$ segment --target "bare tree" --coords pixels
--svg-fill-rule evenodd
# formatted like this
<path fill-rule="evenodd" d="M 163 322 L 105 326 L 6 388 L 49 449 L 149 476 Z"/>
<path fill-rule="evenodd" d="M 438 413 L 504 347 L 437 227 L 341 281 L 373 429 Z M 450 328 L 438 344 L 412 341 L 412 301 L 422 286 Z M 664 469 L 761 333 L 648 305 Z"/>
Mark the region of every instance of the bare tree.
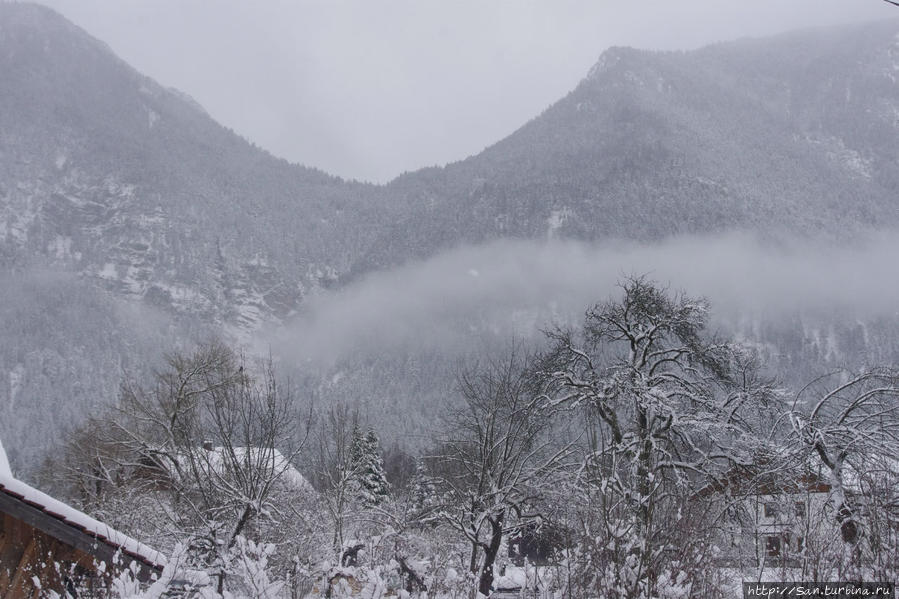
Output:
<path fill-rule="evenodd" d="M 818 379 L 797 394 L 788 416 L 800 451 L 793 453 L 803 462 L 809 454 L 825 469 L 831 489 L 831 499 L 843 542 L 852 547 L 853 560 L 858 562 L 867 547 L 869 558 L 878 550 L 877 536 L 873 530 L 865 531 L 865 522 L 883 511 L 873 506 L 885 496 L 863 493 L 861 484 L 869 471 L 892 472 L 893 479 L 899 472 L 899 462 L 895 458 L 899 450 L 899 372 L 885 368 L 876 368 L 859 373 L 837 372 Z"/>
<path fill-rule="evenodd" d="M 211 341 L 189 354 L 173 354 L 166 359 L 167 368 L 156 373 L 152 386 L 125 383 L 117 414 L 104 429 L 105 442 L 119 447 L 118 459 L 128 455 L 131 474 L 171 496 L 170 515 L 177 529 L 193 538 L 194 547 L 204 554 L 206 565 L 219 568 L 219 592 L 223 589 L 226 561 L 235 541 L 261 519 L 277 519 L 280 513 L 274 498 L 278 485 L 293 484 L 299 491 L 303 481 L 290 464 L 304 438 L 298 436 L 298 420 L 292 392 L 277 382 L 270 359 L 250 373 L 250 366 L 224 344 Z"/>
<path fill-rule="evenodd" d="M 319 490 L 331 524 L 331 540 L 335 557 L 341 565 L 344 558 L 343 554 L 350 530 L 350 526 L 358 511 L 354 501 L 356 474 L 353 467 L 352 450 L 353 433 L 358 427 L 358 413 L 345 404 L 337 404 L 329 408 L 318 416 L 313 435 L 314 445 L 310 461 L 313 465 L 315 486 Z"/>
<path fill-rule="evenodd" d="M 471 546 L 469 570 L 478 580 L 478 591 L 487 597 L 493 589 L 493 568 L 505 534 L 514 527 L 540 515 L 533 511 L 541 494 L 541 486 L 546 483 L 569 451 L 569 445 L 558 446 L 548 432 L 554 424 L 554 414 L 539 391 L 539 385 L 533 374 L 531 359 L 514 351 L 504 359 L 487 360 L 484 365 L 464 370 L 458 377 L 459 391 L 463 402 L 460 407 L 449 411 L 445 419 L 442 442 L 435 461 L 440 483 L 446 490 L 441 515 L 450 526 L 463 534 Z"/>

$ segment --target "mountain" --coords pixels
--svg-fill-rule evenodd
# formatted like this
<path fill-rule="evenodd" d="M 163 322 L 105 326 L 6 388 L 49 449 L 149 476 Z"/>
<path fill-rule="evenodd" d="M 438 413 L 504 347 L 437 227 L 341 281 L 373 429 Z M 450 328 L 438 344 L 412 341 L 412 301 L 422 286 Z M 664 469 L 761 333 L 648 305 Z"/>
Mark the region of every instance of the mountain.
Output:
<path fill-rule="evenodd" d="M 107 47 L 49 9 L 33 4 L 0 5 L 0 67 L 5 83 L 0 90 L 0 211 L 0 259 L 7 268 L 36 262 L 75 271 L 115 293 L 241 330 L 292 314 L 310 290 L 459 245 L 502 238 L 659 239 L 675 234 L 744 229 L 813 234 L 897 225 L 895 191 L 899 185 L 899 45 L 895 21 L 721 44 L 692 52 L 648 52 L 616 47 L 607 51 L 575 90 L 504 140 L 465 161 L 403 175 L 384 187 L 352 183 L 275 158 L 216 123 L 183 93 L 163 88 L 120 61 Z"/>
<path fill-rule="evenodd" d="M 102 44 L 46 7 L 5 3 L 0 6 L 0 70 L 4 82 L 0 90 L 0 177 L 0 259 L 7 269 L 39 264 L 76 272 L 121 297 L 130 297 L 227 326 L 249 329 L 295 310 L 307 288 L 327 283 L 358 255 L 354 245 L 365 243 L 367 227 L 381 218 L 369 186 L 351 183 L 277 159 L 214 122 L 198 105 L 181 93 L 164 88 L 130 68 Z M 348 229 L 356 231 L 351 240 L 343 236 Z"/>
<path fill-rule="evenodd" d="M 326 288 L 355 259 L 381 216 L 370 186 L 347 182 L 273 157 L 218 124 L 184 94 L 163 87 L 129 67 L 100 42 L 54 12 L 39 5 L 0 3 L 0 318 L 0 435 L 9 445 L 14 466 L 33 468 L 57 436 L 100 406 L 115 399 L 121 378 L 158 364 L 161 354 L 187 342 L 214 334 L 245 338 L 262 323 L 284 319 L 297 309 L 308 290 Z M 354 229 L 351 239 L 340 235 Z"/>
<path fill-rule="evenodd" d="M 561 237 L 591 240 L 613 237 L 653 240 L 677 234 L 744 229 L 811 235 L 826 233 L 844 237 L 866 227 L 894 227 L 899 221 L 896 191 L 899 186 L 899 21 L 889 21 L 856 26 L 792 33 L 771 38 L 719 44 L 691 52 L 650 52 L 618 47 L 607 50 L 576 89 L 513 134 L 478 155 L 448 166 L 404 175 L 388 185 L 390 192 L 414 208 L 378 241 L 359 271 L 413 254 L 424 255 L 461 242 L 481 242 L 500 237 L 532 238 Z"/>
<path fill-rule="evenodd" d="M 899 222 L 899 82 L 899 22 L 886 22 L 720 44 L 692 52 L 647 52 L 624 48 L 609 49 L 574 90 L 510 136 L 477 155 L 451 165 L 404 174 L 383 187 L 350 182 L 276 158 L 215 122 L 185 94 L 163 87 L 118 59 L 105 45 L 53 11 L 38 5 L 0 2 L 0 335 L 0 429 L 15 465 L 32 470 L 59 433 L 114 397 L 122 375 L 150 369 L 162 352 L 215 333 L 246 342 L 266 328 L 278 328 L 305 311 L 311 297 L 326 298 L 371 274 L 461 246 L 503 239 L 658 240 L 678 234 L 749 230 L 772 236 L 823 236 L 842 241 L 872 227 L 893 229 Z M 321 385 L 331 396 L 364 401 L 409 430 L 427 421 L 448 390 L 455 353 L 432 347 L 385 354 L 355 353 L 327 372 Z M 813 334 L 805 321 L 767 329 L 754 325 L 770 348 L 793 347 L 803 364 L 826 350 L 801 340 Z M 473 325 L 458 316 L 453 325 L 463 330 L 490 331 L 490 322 Z M 894 356 L 892 341 L 881 339 L 877 356 Z M 843 332 L 857 346 L 858 333 L 851 326 Z"/>

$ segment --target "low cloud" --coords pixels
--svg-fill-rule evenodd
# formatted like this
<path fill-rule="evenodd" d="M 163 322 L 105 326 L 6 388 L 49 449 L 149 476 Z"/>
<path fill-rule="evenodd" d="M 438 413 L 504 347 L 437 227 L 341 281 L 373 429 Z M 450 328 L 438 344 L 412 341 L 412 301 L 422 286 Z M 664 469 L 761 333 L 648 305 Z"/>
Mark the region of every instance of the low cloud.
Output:
<path fill-rule="evenodd" d="M 899 282 L 894 258 L 899 254 L 899 235 L 883 233 L 838 248 L 826 241 L 771 242 L 741 234 L 683 237 L 648 246 L 621 242 L 600 243 L 504 241 L 449 251 L 427 260 L 372 274 L 336 292 L 319 294 L 308 302 L 304 314 L 277 333 L 265 334 L 265 343 L 288 359 L 326 364 L 354 352 L 383 352 L 412 347 L 434 348 L 443 351 L 463 350 L 474 339 L 489 334 L 525 338 L 539 334 L 541 329 L 580 318 L 586 308 L 615 294 L 617 285 L 625 276 L 642 275 L 691 295 L 708 297 L 718 322 L 730 322 L 748 315 L 771 317 L 802 311 L 848 309 L 865 316 L 895 315 L 899 306 Z"/>

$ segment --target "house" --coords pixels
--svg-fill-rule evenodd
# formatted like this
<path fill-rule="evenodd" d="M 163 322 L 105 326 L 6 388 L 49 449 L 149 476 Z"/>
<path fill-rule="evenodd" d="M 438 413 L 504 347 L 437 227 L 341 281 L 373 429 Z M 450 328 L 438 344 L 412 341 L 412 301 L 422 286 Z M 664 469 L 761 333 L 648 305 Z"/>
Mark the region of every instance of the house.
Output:
<path fill-rule="evenodd" d="M 188 481 L 191 476 L 207 477 L 213 479 L 219 477 L 227 478 L 236 474 L 253 472 L 255 476 L 272 480 L 286 490 L 295 491 L 312 491 L 313 487 L 308 481 L 277 448 L 246 447 L 238 446 L 229 447 L 215 446 L 207 441 L 193 450 L 149 453 L 138 459 L 140 465 L 132 475 L 137 478 L 154 481 L 157 486 L 163 488 L 179 477 L 179 472 L 187 472 Z"/>
<path fill-rule="evenodd" d="M 278 449 L 269 447 L 216 447 L 206 442 L 203 446 L 205 453 L 204 467 L 213 469 L 219 472 L 227 472 L 236 467 L 246 471 L 253 470 L 259 470 L 274 478 L 287 489 L 298 491 L 312 491 L 312 486 L 308 481 Z"/>
<path fill-rule="evenodd" d="M 744 498 L 749 516 L 749 531 L 752 535 L 755 560 L 760 563 L 790 565 L 805 551 L 807 539 L 817 524 L 830 521 L 827 515 L 831 487 L 818 476 L 809 474 L 787 484 L 762 484 Z"/>
<path fill-rule="evenodd" d="M 16 479 L 11 472 L 3 447 L 0 442 L 0 597 L 7 599 L 21 599 L 45 596 L 51 591 L 72 597 L 105 596 L 104 590 L 112 578 L 126 569 L 131 569 L 140 581 L 148 581 L 161 573 L 166 559 L 153 549 Z"/>
<path fill-rule="evenodd" d="M 728 526 L 720 541 L 721 561 L 727 564 L 790 565 L 804 552 L 808 538 L 816 525 L 830 521 L 828 515 L 831 487 L 822 475 L 811 470 L 792 477 L 782 473 L 765 472 L 758 468 L 743 467 L 731 471 L 719 481 L 700 490 L 696 496 L 714 499 L 731 514 Z"/>

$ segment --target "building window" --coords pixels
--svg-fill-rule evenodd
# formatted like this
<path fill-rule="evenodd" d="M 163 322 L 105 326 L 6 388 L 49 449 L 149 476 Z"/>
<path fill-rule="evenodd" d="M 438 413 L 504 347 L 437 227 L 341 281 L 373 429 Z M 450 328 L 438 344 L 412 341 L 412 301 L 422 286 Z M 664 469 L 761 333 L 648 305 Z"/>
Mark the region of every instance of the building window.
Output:
<path fill-rule="evenodd" d="M 804 519 L 806 515 L 806 506 L 804 502 L 795 502 L 795 513 L 798 518 Z"/>
<path fill-rule="evenodd" d="M 779 512 L 778 505 L 774 502 L 764 502 L 764 516 L 767 518 L 776 518 Z"/>
<path fill-rule="evenodd" d="M 777 535 L 773 535 L 765 537 L 765 548 L 766 556 L 770 558 L 775 558 L 780 557 L 781 553 L 782 543 L 781 537 Z"/>

